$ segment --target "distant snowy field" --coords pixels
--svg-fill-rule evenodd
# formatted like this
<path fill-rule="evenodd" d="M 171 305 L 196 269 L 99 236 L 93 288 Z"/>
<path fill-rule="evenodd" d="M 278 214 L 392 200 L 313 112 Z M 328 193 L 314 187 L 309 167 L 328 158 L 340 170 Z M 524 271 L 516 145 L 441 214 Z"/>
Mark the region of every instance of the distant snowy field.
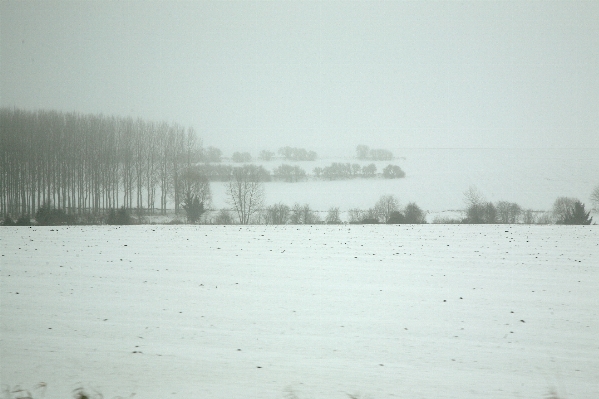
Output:
<path fill-rule="evenodd" d="M 328 182 L 323 180 L 294 183 L 274 182 L 265 184 L 266 204 L 282 202 L 290 206 L 297 202 L 301 204 L 308 203 L 312 209 L 325 212 L 331 207 L 338 207 L 344 212 L 352 208 L 368 209 L 374 205 L 381 195 L 396 195 L 404 206 L 409 202 L 416 202 L 422 209 L 433 213 L 464 208 L 464 192 L 472 185 L 476 186 L 489 202 L 505 201 L 516 202 L 526 209 L 541 210 L 550 210 L 556 198 L 562 196 L 579 198 L 589 210 L 591 206 L 589 198 L 593 188 L 599 185 L 599 159 L 598 150 L 593 148 L 575 149 L 398 149 L 393 151 L 397 158 L 393 161 L 375 162 L 379 173 L 387 164 L 397 164 L 407 173 L 404 179 L 358 179 Z M 373 162 L 346 158 L 332 158 L 309 162 L 287 162 L 283 161 L 257 162 L 271 171 L 282 163 L 298 165 L 311 175 L 315 166 L 324 167 L 334 162 L 368 164 Z M 219 209 L 228 206 L 224 183 L 212 183 L 213 207 Z"/>
<path fill-rule="evenodd" d="M 546 398 L 552 389 L 563 398 L 599 398 L 599 229 L 595 226 L 409 225 L 371 226 L 242 226 L 18 227 L 1 229 L 1 384 L 31 389 L 35 397 L 65 399 L 78 387 L 102 393 L 104 398 L 133 395 L 137 398 L 287 398 L 348 398 L 347 394 L 370 398 Z M 33 388 L 40 382 L 46 383 L 46 391 Z"/>

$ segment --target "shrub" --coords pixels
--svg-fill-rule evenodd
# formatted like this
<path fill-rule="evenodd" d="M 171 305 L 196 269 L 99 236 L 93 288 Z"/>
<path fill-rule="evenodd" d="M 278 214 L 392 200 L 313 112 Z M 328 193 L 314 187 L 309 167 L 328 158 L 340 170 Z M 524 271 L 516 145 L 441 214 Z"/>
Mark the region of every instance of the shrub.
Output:
<path fill-rule="evenodd" d="M 319 216 L 315 212 L 311 210 L 308 204 L 304 204 L 303 206 L 296 202 L 291 210 L 289 221 L 292 224 L 317 224 L 321 222 Z"/>
<path fill-rule="evenodd" d="M 15 224 L 15 223 L 12 218 L 8 215 L 7 214 L 3 220 L 2 226 L 14 226 Z"/>
<path fill-rule="evenodd" d="M 106 224 L 111 225 L 128 225 L 132 224 L 132 220 L 130 215 L 127 209 L 123 206 L 117 210 L 113 208 L 109 210 L 106 220 Z"/>
<path fill-rule="evenodd" d="M 37 211 L 35 215 L 35 219 L 39 225 L 46 226 L 65 225 L 74 224 L 75 220 L 71 215 L 67 215 L 65 211 L 59 208 L 58 209 L 54 208 L 48 203 L 44 203 Z"/>
<path fill-rule="evenodd" d="M 30 215 L 24 215 L 20 217 L 15 223 L 16 226 L 30 226 L 31 224 L 31 220 Z"/>
<path fill-rule="evenodd" d="M 462 220 L 457 218 L 453 218 L 448 216 L 441 216 L 437 215 L 439 216 L 435 216 L 432 222 L 434 224 L 461 224 Z"/>
<path fill-rule="evenodd" d="M 406 218 L 401 212 L 397 211 L 392 211 L 394 212 L 391 212 L 390 216 L 386 222 L 388 224 L 401 224 L 406 223 Z"/>
<path fill-rule="evenodd" d="M 221 209 L 215 218 L 214 221 L 215 224 L 224 225 L 229 225 L 233 224 L 233 218 L 229 210 L 225 209 Z"/>
<path fill-rule="evenodd" d="M 205 211 L 203 202 L 200 202 L 199 197 L 195 195 L 188 194 L 185 199 L 182 207 L 185 210 L 188 222 L 193 224 L 197 222 Z"/>
<path fill-rule="evenodd" d="M 280 203 L 267 207 L 265 211 L 265 224 L 281 225 L 286 224 L 289 219 L 290 213 L 290 207 L 282 203 Z"/>

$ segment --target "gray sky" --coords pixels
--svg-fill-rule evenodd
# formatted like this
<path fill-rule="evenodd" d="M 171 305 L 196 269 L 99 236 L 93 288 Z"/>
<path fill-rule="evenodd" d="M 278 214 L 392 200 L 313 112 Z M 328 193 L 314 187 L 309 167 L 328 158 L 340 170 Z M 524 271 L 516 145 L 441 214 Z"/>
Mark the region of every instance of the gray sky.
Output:
<path fill-rule="evenodd" d="M 398 149 L 405 147 L 463 148 L 468 147 L 599 147 L 599 1 L 431 2 L 427 1 L 393 2 L 252 2 L 105 2 L 41 2 L 1 1 L 1 105 L 139 117 L 151 120 L 164 120 L 194 127 L 206 144 L 221 147 L 224 151 L 272 149 L 288 144 L 321 151 L 328 147 L 351 156 L 357 144 Z"/>

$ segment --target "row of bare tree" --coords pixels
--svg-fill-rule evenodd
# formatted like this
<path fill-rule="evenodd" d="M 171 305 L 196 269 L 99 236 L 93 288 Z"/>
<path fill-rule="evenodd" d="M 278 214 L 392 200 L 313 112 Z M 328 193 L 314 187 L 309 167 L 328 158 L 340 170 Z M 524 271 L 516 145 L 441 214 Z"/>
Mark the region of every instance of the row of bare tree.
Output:
<path fill-rule="evenodd" d="M 177 211 L 186 193 L 190 192 L 200 196 L 202 200 L 209 200 L 209 184 L 192 166 L 201 157 L 202 145 L 193 129 L 163 122 L 150 122 L 139 119 L 49 111 L 27 111 L 3 108 L 0 112 L 0 215 L 32 215 L 43 203 L 49 203 L 71 214 L 94 213 L 123 206 L 130 209 L 158 209 L 165 214 L 168 199 L 173 200 Z"/>

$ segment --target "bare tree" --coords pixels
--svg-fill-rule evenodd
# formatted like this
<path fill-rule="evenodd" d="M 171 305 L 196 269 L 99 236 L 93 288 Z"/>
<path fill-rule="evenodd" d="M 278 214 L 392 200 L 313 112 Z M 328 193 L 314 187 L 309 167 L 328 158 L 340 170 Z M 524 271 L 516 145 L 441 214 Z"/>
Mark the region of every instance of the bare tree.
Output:
<path fill-rule="evenodd" d="M 518 222 L 519 217 L 522 212 L 522 208 L 516 203 L 512 203 L 505 201 L 499 201 L 496 206 L 498 222 L 504 224 L 513 224 Z"/>
<path fill-rule="evenodd" d="M 364 216 L 365 212 L 362 210 L 358 208 L 353 208 L 348 211 L 348 218 L 350 223 L 357 223 L 361 222 L 364 218 Z"/>
<path fill-rule="evenodd" d="M 381 197 L 376 203 L 374 208 L 376 212 L 376 215 L 380 222 L 385 223 L 389 220 L 392 212 L 398 211 L 399 207 L 399 200 L 392 195 L 386 195 Z"/>
<path fill-rule="evenodd" d="M 214 220 L 215 225 L 216 224 L 225 225 L 229 225 L 233 224 L 233 219 L 229 210 L 223 208 L 219 211 Z"/>
<path fill-rule="evenodd" d="M 339 207 L 331 207 L 328 212 L 325 220 L 327 224 L 341 224 L 340 213 Z"/>
<path fill-rule="evenodd" d="M 282 225 L 288 222 L 290 214 L 290 207 L 282 203 L 277 203 L 279 204 L 272 205 L 266 208 L 265 215 L 265 224 Z"/>
<path fill-rule="evenodd" d="M 291 214 L 289 219 L 291 224 L 315 224 L 321 222 L 317 214 L 311 210 L 308 204 L 301 205 L 298 203 L 296 203 L 291 210 Z"/>
<path fill-rule="evenodd" d="M 532 209 L 528 209 L 523 212 L 522 223 L 527 224 L 534 224 L 537 222 L 537 218 Z"/>
<path fill-rule="evenodd" d="M 554 221 L 564 220 L 568 214 L 570 212 L 574 209 L 575 203 L 579 201 L 575 198 L 565 197 L 558 197 L 555 201 L 553 205 L 552 214 L 553 212 Z"/>
<path fill-rule="evenodd" d="M 179 175 L 178 184 L 178 191 L 183 199 L 186 199 L 193 196 L 197 197 L 202 204 L 206 208 L 210 207 L 212 198 L 210 187 L 210 184 L 206 176 L 202 174 L 201 169 L 197 166 L 191 166 L 182 170 Z"/>
<path fill-rule="evenodd" d="M 264 197 L 264 186 L 255 168 L 244 167 L 233 168 L 232 175 L 228 183 L 226 191 L 228 196 L 228 201 L 237 214 L 240 224 L 249 224 L 252 215 L 259 211 L 263 205 Z"/>
<path fill-rule="evenodd" d="M 590 197 L 592 203 L 595 210 L 599 210 L 599 185 L 597 185 L 593 190 Z"/>
<path fill-rule="evenodd" d="M 474 186 L 470 186 L 468 190 L 464 192 L 465 201 L 467 206 L 478 205 L 482 205 L 485 201 L 485 199 L 482 193 Z"/>

